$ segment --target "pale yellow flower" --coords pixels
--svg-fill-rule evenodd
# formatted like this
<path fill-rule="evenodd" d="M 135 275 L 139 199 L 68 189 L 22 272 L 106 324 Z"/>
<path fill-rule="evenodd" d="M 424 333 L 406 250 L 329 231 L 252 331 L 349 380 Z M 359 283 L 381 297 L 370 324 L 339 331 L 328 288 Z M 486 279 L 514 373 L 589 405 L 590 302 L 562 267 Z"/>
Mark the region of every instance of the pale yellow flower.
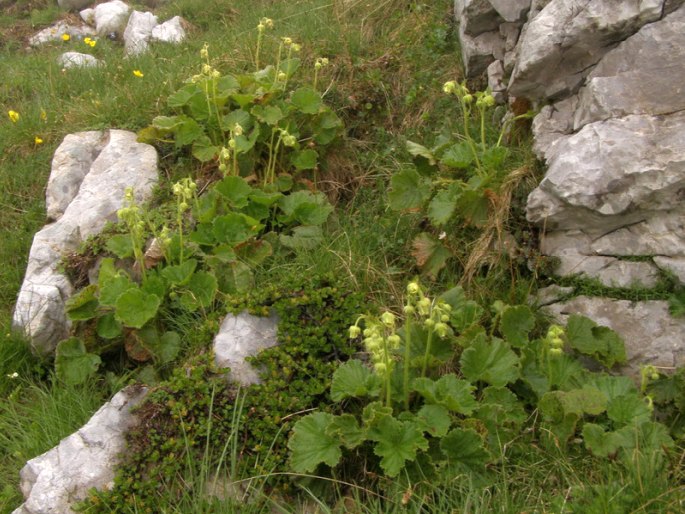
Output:
<path fill-rule="evenodd" d="M 139 78 L 145 77 L 144 76 L 144 75 L 141 71 L 136 69 L 136 70 L 133 71 L 133 75 Z"/>

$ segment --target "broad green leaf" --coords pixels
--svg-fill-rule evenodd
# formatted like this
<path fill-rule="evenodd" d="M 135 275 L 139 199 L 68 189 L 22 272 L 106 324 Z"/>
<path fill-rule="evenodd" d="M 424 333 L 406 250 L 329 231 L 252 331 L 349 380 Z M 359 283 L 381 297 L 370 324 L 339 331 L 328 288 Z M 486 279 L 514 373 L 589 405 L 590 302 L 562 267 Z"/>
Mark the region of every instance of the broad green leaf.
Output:
<path fill-rule="evenodd" d="M 440 448 L 447 459 L 449 467 L 455 472 L 457 472 L 464 468 L 471 471 L 482 471 L 490 458 L 490 455 L 484 447 L 483 442 L 478 433 L 471 429 L 454 429 L 441 439 L 440 444 Z"/>
<path fill-rule="evenodd" d="M 637 394 L 637 389 L 633 381 L 628 376 L 615 376 L 592 374 L 587 381 L 587 385 L 595 387 L 605 395 L 610 402 L 619 397 L 630 394 Z"/>
<path fill-rule="evenodd" d="M 630 424 L 640 424 L 645 421 L 648 421 L 651 417 L 651 412 L 644 401 L 637 393 L 633 393 L 616 397 L 610 401 L 607 406 L 607 415 L 615 424 L 615 428 Z"/>
<path fill-rule="evenodd" d="M 152 122 L 152 126 L 157 129 L 168 133 L 173 131 L 181 125 L 188 118 L 185 116 L 156 116 Z"/>
<path fill-rule="evenodd" d="M 435 165 L 436 161 L 435 157 L 429 149 L 424 146 L 414 142 L 407 140 L 406 145 L 407 150 L 413 157 L 422 157 L 429 161 L 429 165 Z"/>
<path fill-rule="evenodd" d="M 447 223 L 452 217 L 456 209 L 460 191 L 456 188 L 448 188 L 437 193 L 430 202 L 428 206 L 427 215 L 433 225 L 437 226 L 441 226 Z"/>
<path fill-rule="evenodd" d="M 625 348 L 622 340 L 619 335 L 607 327 L 597 326 L 595 322 L 586 317 L 574 314 L 569 317 L 566 330 L 567 337 L 571 347 L 582 353 L 591 357 L 610 369 L 615 363 L 624 363 L 626 360 Z"/>
<path fill-rule="evenodd" d="M 113 312 L 110 312 L 99 318 L 96 327 L 96 332 L 98 336 L 104 339 L 114 339 L 123 334 L 123 326 L 117 321 Z"/>
<path fill-rule="evenodd" d="M 206 309 L 213 303 L 217 290 L 217 280 L 214 275 L 208 272 L 198 271 L 193 274 L 184 290 L 181 291 L 178 298 L 181 305 L 188 311 L 193 312 L 199 309 Z"/>
<path fill-rule="evenodd" d="M 99 356 L 87 352 L 84 343 L 76 337 L 74 337 L 61 341 L 57 346 L 55 360 L 55 370 L 58 378 L 70 385 L 77 385 L 86 381 L 88 377 L 94 374 L 101 364 L 101 360 Z"/>
<path fill-rule="evenodd" d="M 158 274 L 156 270 L 148 270 L 146 277 L 140 287 L 140 289 L 149 294 L 153 294 L 163 299 L 167 293 L 167 282 Z"/>
<path fill-rule="evenodd" d="M 326 435 L 340 441 L 347 449 L 353 449 L 360 445 L 366 438 L 365 431 L 361 429 L 357 420 L 352 414 L 344 414 L 339 416 L 335 416 L 331 421 L 326 428 Z"/>
<path fill-rule="evenodd" d="M 160 298 L 153 294 L 149 294 L 137 288 L 133 288 L 128 290 L 119 296 L 115 304 L 115 311 L 116 319 L 126 326 L 136 328 L 140 328 L 151 319 L 155 317 L 161 302 Z"/>
<path fill-rule="evenodd" d="M 374 401 L 367 404 L 364 408 L 362 414 L 362 426 L 369 432 L 374 432 L 381 420 L 388 416 L 392 416 L 393 408 L 385 406 L 379 401 Z"/>
<path fill-rule="evenodd" d="M 273 253 L 272 246 L 268 241 L 262 240 L 258 240 L 256 241 L 251 241 L 236 247 L 236 257 L 251 266 L 256 266 L 260 264 Z"/>
<path fill-rule="evenodd" d="M 374 447 L 374 453 L 381 458 L 380 464 L 386 475 L 392 478 L 397 476 L 405 465 L 405 461 L 414 461 L 418 450 L 428 450 L 428 442 L 423 435 L 422 430 L 414 423 L 406 421 L 402 423 L 391 416 L 386 416 L 380 420 L 373 438 L 377 443 Z"/>
<path fill-rule="evenodd" d="M 151 348 L 156 358 L 160 364 L 166 364 L 174 360 L 180 352 L 181 346 L 181 338 L 177 332 L 169 331 L 163 334 L 159 339 L 157 344 Z"/>
<path fill-rule="evenodd" d="M 490 170 L 495 171 L 499 169 L 504 163 L 508 154 L 507 148 L 499 146 L 501 147 L 490 147 L 480 154 L 479 158 L 482 166 Z"/>
<path fill-rule="evenodd" d="M 461 286 L 455 286 L 446 291 L 440 295 L 437 299 L 450 305 L 453 310 L 459 309 L 466 301 L 466 296 L 464 291 Z"/>
<path fill-rule="evenodd" d="M 269 106 L 255 105 L 251 111 L 252 115 L 254 116 L 261 122 L 271 126 L 276 126 L 285 116 L 281 109 L 276 106 Z"/>
<path fill-rule="evenodd" d="M 176 285 L 187 285 L 197 266 L 197 261 L 194 259 L 189 259 L 178 265 L 168 266 L 162 269 L 160 273 L 169 284 Z"/>
<path fill-rule="evenodd" d="M 248 112 L 241 109 L 237 109 L 224 116 L 221 122 L 222 129 L 226 131 L 234 131 L 236 124 L 240 125 L 244 131 L 250 130 L 254 124 L 254 120 Z"/>
<path fill-rule="evenodd" d="M 416 170 L 411 168 L 407 168 L 393 175 L 391 179 L 391 189 L 388 195 L 389 204 L 392 209 L 397 211 L 419 209 L 429 199 L 431 192 L 431 184 L 430 180 L 420 176 Z"/>
<path fill-rule="evenodd" d="M 307 170 L 316 168 L 318 161 L 318 154 L 315 150 L 311 149 L 305 149 L 303 150 L 294 152 L 291 157 L 291 164 L 298 170 Z"/>
<path fill-rule="evenodd" d="M 180 147 L 193 144 L 195 141 L 200 140 L 203 136 L 206 137 L 203 129 L 193 118 L 188 118 L 174 128 L 174 134 L 176 146 Z"/>
<path fill-rule="evenodd" d="M 227 74 L 221 76 L 216 82 L 216 88 L 218 93 L 222 95 L 229 95 L 234 93 L 240 89 L 240 85 L 237 79 L 233 75 Z"/>
<path fill-rule="evenodd" d="M 294 91 L 291 97 L 291 102 L 297 109 L 306 114 L 317 114 L 323 103 L 321 96 L 318 92 L 310 88 L 304 87 Z"/>
<path fill-rule="evenodd" d="M 658 450 L 664 448 L 670 448 L 674 446 L 674 441 L 669 435 L 668 428 L 662 423 L 652 421 L 648 421 L 638 425 L 638 440 L 643 451 L 648 452 Z"/>
<path fill-rule="evenodd" d="M 478 227 L 484 226 L 489 219 L 490 205 L 489 201 L 486 195 L 480 191 L 465 190 L 460 197 L 457 207 L 458 212 L 468 224 Z"/>
<path fill-rule="evenodd" d="M 93 318 L 97 315 L 97 311 L 99 304 L 98 298 L 96 296 L 97 286 L 93 284 L 86 287 L 70 298 L 65 303 L 65 309 L 68 316 L 71 320 L 88 320 Z"/>
<path fill-rule="evenodd" d="M 279 240 L 283 246 L 297 250 L 306 250 L 315 248 L 320 245 L 323 240 L 323 232 L 320 226 L 298 226 L 293 229 L 292 235 L 280 234 L 279 236 Z"/>
<path fill-rule="evenodd" d="M 471 300 L 467 300 L 458 308 L 453 310 L 450 315 L 452 325 L 457 332 L 462 332 L 472 326 L 479 323 L 485 312 L 483 308 L 476 302 Z"/>
<path fill-rule="evenodd" d="M 526 345 L 529 341 L 528 335 L 535 325 L 535 318 L 529 307 L 524 305 L 509 307 L 505 310 L 500 319 L 500 330 L 506 339 L 512 346 L 520 348 Z"/>
<path fill-rule="evenodd" d="M 333 374 L 330 390 L 331 399 L 337 403 L 349 397 L 378 397 L 382 384 L 382 380 L 359 360 L 351 359 L 338 367 Z"/>
<path fill-rule="evenodd" d="M 300 67 L 301 61 L 299 58 L 291 58 L 289 59 L 285 59 L 281 61 L 280 65 L 279 70 L 285 73 L 290 78 L 297 70 Z"/>
<path fill-rule="evenodd" d="M 429 404 L 424 406 L 417 412 L 417 421 L 423 431 L 434 437 L 443 437 L 448 431 L 451 424 L 451 420 L 448 409 L 442 405 Z"/>
<path fill-rule="evenodd" d="M 224 265 L 219 268 L 215 268 L 214 271 L 218 281 L 219 290 L 225 293 L 230 294 L 241 293 L 249 290 L 253 283 L 253 275 L 249 266 L 241 262 L 235 262 Z"/>
<path fill-rule="evenodd" d="M 117 256 L 118 258 L 123 259 L 133 256 L 133 246 L 130 235 L 126 234 L 118 234 L 110 237 L 107 241 L 105 247 L 108 251 Z"/>
<path fill-rule="evenodd" d="M 119 274 L 111 278 L 98 281 L 100 284 L 99 298 L 100 302 L 103 306 L 114 307 L 119 296 L 130 289 L 138 287 L 131 281 L 129 277 L 123 274 Z"/>
<path fill-rule="evenodd" d="M 333 437 L 326 434 L 327 427 L 332 423 L 334 416 L 323 412 L 315 412 L 304 417 L 296 422 L 288 443 L 288 447 L 291 451 L 291 466 L 296 473 L 309 473 L 314 472 L 318 465 L 322 463 L 332 467 L 337 465 L 342 455 L 340 448 L 341 441 L 337 437 Z"/>
<path fill-rule="evenodd" d="M 466 169 L 473 163 L 474 159 L 473 151 L 472 150 L 467 142 L 460 142 L 447 149 L 440 159 L 441 163 L 453 168 L 462 169 Z"/>
<path fill-rule="evenodd" d="M 504 341 L 497 339 L 488 340 L 484 339 L 479 339 L 463 352 L 460 360 L 462 373 L 470 382 L 482 381 L 497 387 L 502 387 L 517 380 L 520 375 L 519 358 Z"/>
<path fill-rule="evenodd" d="M 473 395 L 474 387 L 466 381 L 457 378 L 453 373 L 444 375 L 436 381 L 426 377 L 417 378 L 413 381 L 412 386 L 413 390 L 417 392 L 425 399 L 427 404 L 441 405 L 454 412 L 466 415 L 470 415 L 477 406 L 477 403 Z"/>
<path fill-rule="evenodd" d="M 192 155 L 201 162 L 207 162 L 213 160 L 218 156 L 220 149 L 218 146 L 212 144 L 211 140 L 206 135 L 199 138 L 193 143 L 192 150 Z"/>
<path fill-rule="evenodd" d="M 616 453 L 618 449 L 624 446 L 625 442 L 622 433 L 612 432 L 606 432 L 603 427 L 592 423 L 585 423 L 582 430 L 582 435 L 586 448 L 590 450 L 594 456 L 605 457 Z"/>
<path fill-rule="evenodd" d="M 281 222 L 288 223 L 295 221 L 303 225 L 321 225 L 326 221 L 333 208 L 323 193 L 312 193 L 308 191 L 297 191 L 297 192 L 284 196 L 277 203 L 285 216 L 281 216 Z"/>
<path fill-rule="evenodd" d="M 519 428 L 525 421 L 528 418 L 523 405 L 516 395 L 506 388 L 489 386 L 485 389 L 479 406 L 474 416 L 483 421 L 490 432 L 496 432 L 507 427 Z"/>
<path fill-rule="evenodd" d="M 440 271 L 445 267 L 448 260 L 453 256 L 451 251 L 447 248 L 436 238 L 426 232 L 422 232 L 416 236 L 412 242 L 412 255 L 421 271 L 430 277 L 435 279 Z"/>
<path fill-rule="evenodd" d="M 198 94 L 202 94 L 202 92 L 196 84 L 190 84 L 183 87 L 174 93 L 170 95 L 167 99 L 167 103 L 169 107 L 176 108 L 183 107 L 187 105 L 192 97 Z"/>
<path fill-rule="evenodd" d="M 240 209 L 244 207 L 248 204 L 248 198 L 254 191 L 252 187 L 248 184 L 244 178 L 235 176 L 228 176 L 215 184 L 213 188 L 227 199 L 228 199 L 231 206 L 236 209 Z"/>
<path fill-rule="evenodd" d="M 539 408 L 545 418 L 557 423 L 562 421 L 565 416 L 572 414 L 579 418 L 587 414 L 594 415 L 598 415 L 605 411 L 607 406 L 606 396 L 599 390 L 591 386 L 586 385 L 582 388 L 569 391 L 552 391 L 544 394 L 539 403 Z"/>
<path fill-rule="evenodd" d="M 259 233 L 263 226 L 253 219 L 243 214 L 232 212 L 231 213 L 215 218 L 213 225 L 213 234 L 217 241 L 231 245 L 236 245 L 247 241 Z"/>

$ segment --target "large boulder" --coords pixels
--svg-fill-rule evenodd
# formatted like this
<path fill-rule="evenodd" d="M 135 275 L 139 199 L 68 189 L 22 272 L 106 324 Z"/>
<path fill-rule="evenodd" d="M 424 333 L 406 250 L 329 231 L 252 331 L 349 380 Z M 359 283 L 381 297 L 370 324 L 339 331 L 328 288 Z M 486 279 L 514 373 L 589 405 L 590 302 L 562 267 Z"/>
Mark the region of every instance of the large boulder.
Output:
<path fill-rule="evenodd" d="M 152 189 L 158 180 L 157 154 L 153 147 L 137 142 L 135 133 L 119 130 L 110 130 L 105 132 L 85 132 L 67 136 L 55 153 L 46 195 L 48 216 L 56 221 L 47 225 L 34 236 L 24 280 L 19 293 L 13 317 L 13 326 L 28 337 L 35 352 L 41 354 L 51 354 L 60 340 L 68 336 L 70 326 L 64 311 L 65 302 L 73 293 L 73 287 L 61 269 L 61 261 L 67 253 L 76 250 L 83 241 L 100 232 L 106 223 L 117 221 L 117 212 L 123 205 L 124 190 L 132 186 L 137 202 L 143 202 L 151 195 Z"/>
<path fill-rule="evenodd" d="M 126 27 L 130 11 L 130 7 L 120 0 L 113 0 L 97 5 L 94 9 L 93 17 L 95 24 L 97 34 L 103 37 L 111 34 L 115 34 L 121 36 Z"/>
<path fill-rule="evenodd" d="M 12 514 L 73 514 L 72 505 L 78 501 L 85 499 L 92 488 L 105 489 L 113 487 L 115 468 L 121 454 L 125 449 L 125 434 L 138 423 L 138 418 L 130 411 L 145 398 L 147 390 L 139 386 L 131 386 L 119 392 L 107 403 L 97 411 L 85 425 L 76 432 L 64 439 L 53 449 L 29 461 L 21 471 L 21 489 L 26 501 Z"/>
<path fill-rule="evenodd" d="M 124 32 L 123 37 L 126 54 L 130 56 L 138 55 L 147 51 L 149 42 L 152 36 L 154 28 L 158 26 L 158 20 L 156 16 L 149 12 L 133 11 L 128 19 L 128 23 Z"/>

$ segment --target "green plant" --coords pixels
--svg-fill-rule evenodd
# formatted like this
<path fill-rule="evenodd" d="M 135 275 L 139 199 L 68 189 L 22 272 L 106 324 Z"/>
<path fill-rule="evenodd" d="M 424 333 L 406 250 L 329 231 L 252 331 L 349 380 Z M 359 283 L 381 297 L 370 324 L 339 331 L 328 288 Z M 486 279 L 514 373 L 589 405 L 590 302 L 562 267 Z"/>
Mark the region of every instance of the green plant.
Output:
<path fill-rule="evenodd" d="M 451 81 L 445 84 L 443 89 L 446 94 L 456 97 L 462 113 L 462 125 L 455 136 L 449 131 L 443 131 L 431 149 L 411 141 L 407 141 L 407 149 L 414 158 L 415 167 L 403 169 L 391 177 L 391 190 L 388 195 L 389 204 L 392 209 L 400 211 L 419 211 L 425 214 L 432 226 L 443 234 L 438 238 L 427 232 L 420 233 L 413 242 L 415 257 L 420 268 L 429 275 L 436 276 L 453 254 L 448 245 L 441 242 L 446 236 L 445 226 L 457 220 L 464 224 L 484 228 L 491 217 L 499 215 L 498 208 L 500 190 L 508 178 L 516 159 L 512 157 L 510 150 L 502 145 L 503 138 L 514 121 L 530 114 L 509 118 L 494 137 L 486 131 L 486 120 L 492 116 L 495 100 L 489 91 L 472 93 L 462 84 Z M 478 137 L 474 137 L 471 121 L 475 111 Z"/>
<path fill-rule="evenodd" d="M 234 176 L 257 176 L 264 185 L 273 184 L 278 175 L 317 169 L 321 152 L 339 136 L 342 130 L 342 120 L 324 103 L 322 95 L 315 89 L 319 69 L 329 61 L 319 58 L 314 65 L 314 87 L 302 87 L 292 90 L 288 87 L 301 65 L 301 60 L 293 55 L 300 53 L 301 46 L 288 37 L 281 38 L 275 64 L 259 69 L 260 53 L 265 29 L 273 27 L 273 22 L 265 18 L 258 23 L 256 56 L 257 72 L 238 75 L 223 74 L 211 65 L 207 44 L 201 51 L 203 62 L 200 73 L 192 77 L 187 84 L 168 98 L 168 105 L 181 113 L 173 116 L 159 116 L 154 119 L 152 125 L 140 132 L 140 138 L 149 141 L 165 141 L 171 136 L 177 149 L 191 145 L 193 156 L 202 162 L 216 161 L 223 174 Z"/>
<path fill-rule="evenodd" d="M 615 333 L 580 316 L 571 318 L 566 329 L 553 324 L 543 337 L 531 338 L 537 322 L 528 306 L 509 306 L 496 301 L 489 324 L 484 323 L 485 309 L 466 299 L 461 288 L 454 288 L 432 301 L 416 282 L 408 285 L 403 327 L 388 311 L 379 318 L 364 315 L 348 330 L 354 339 L 362 335 L 371 366 L 357 359 L 342 364 L 333 374 L 329 395 L 343 413 L 317 412 L 305 416 L 295 424 L 289 442 L 292 469 L 299 473 L 324 472 L 320 464 L 336 469 L 349 466 L 362 457 L 364 470 L 378 467 L 383 475 L 409 485 L 419 480 L 447 482 L 463 474 L 487 475 L 487 466 L 503 456 L 506 447 L 520 435 L 532 410 L 538 410 L 542 419 L 538 434 L 540 441 L 563 450 L 574 435 L 581 435 L 588 451 L 604 459 L 620 449 L 659 452 L 673 444 L 665 426 L 653 420 L 647 404 L 628 378 L 589 372 L 576 359 L 581 353 L 608 367 L 625 360 L 622 342 Z"/>

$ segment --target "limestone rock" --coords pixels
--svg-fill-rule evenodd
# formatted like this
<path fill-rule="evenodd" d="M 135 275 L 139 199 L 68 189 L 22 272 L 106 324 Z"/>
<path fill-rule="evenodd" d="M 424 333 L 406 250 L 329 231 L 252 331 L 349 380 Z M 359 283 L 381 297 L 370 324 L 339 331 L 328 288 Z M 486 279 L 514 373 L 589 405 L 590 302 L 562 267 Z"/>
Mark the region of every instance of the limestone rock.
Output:
<path fill-rule="evenodd" d="M 128 19 L 128 23 L 124 32 L 123 37 L 126 55 L 133 56 L 143 53 L 148 50 L 148 43 L 150 40 L 154 29 L 158 24 L 158 20 L 156 16 L 149 12 L 133 11 Z"/>
<path fill-rule="evenodd" d="M 548 154 L 549 170 L 539 187 L 529 195 L 527 210 L 528 218 L 534 222 L 544 224 L 549 228 L 574 228 L 580 226 L 593 230 L 606 232 L 643 220 L 646 212 L 675 210 L 682 202 L 682 191 L 685 185 L 685 111 L 667 116 L 634 115 L 586 125 L 580 131 L 557 142 Z"/>
<path fill-rule="evenodd" d="M 622 337 L 625 343 L 628 363 L 620 370 L 638 379 L 641 364 L 652 364 L 659 367 L 671 368 L 685 365 L 685 348 L 682 343 L 685 339 L 685 318 L 671 318 L 668 312 L 668 304 L 664 301 L 654 301 L 636 302 L 581 296 L 565 302 L 552 305 L 547 309 L 561 321 L 565 321 L 569 314 L 581 314 L 594 320 L 597 324 L 610 327 Z"/>
<path fill-rule="evenodd" d="M 523 20 L 531 5 L 531 0 L 489 0 L 489 2 L 497 13 L 507 22 L 517 22 Z"/>
<path fill-rule="evenodd" d="M 606 54 L 588 76 L 585 85 L 579 92 L 580 101 L 574 118 L 574 130 L 578 130 L 588 123 L 635 114 L 664 115 L 685 109 L 685 87 L 682 80 L 685 75 L 685 9 L 680 9 L 657 22 L 646 25 L 635 34 Z"/>
<path fill-rule="evenodd" d="M 102 64 L 102 62 L 91 55 L 77 52 L 67 52 L 58 57 L 58 62 L 64 69 L 75 68 L 96 67 Z"/>
<path fill-rule="evenodd" d="M 490 0 L 455 0 L 455 15 L 459 21 L 460 27 L 466 35 L 477 36 L 484 33 L 498 30 L 499 24 L 506 20 L 501 18 L 493 6 Z"/>
<path fill-rule="evenodd" d="M 62 41 L 62 36 L 67 34 L 74 38 L 78 38 L 95 35 L 95 31 L 91 28 L 86 26 L 79 26 L 71 25 L 64 21 L 60 21 L 53 25 L 40 31 L 29 39 L 29 46 L 36 47 L 49 42 Z"/>
<path fill-rule="evenodd" d="M 502 61 L 498 60 L 490 64 L 487 69 L 488 87 L 492 93 L 496 101 L 501 104 L 505 102 L 505 96 L 506 86 L 504 83 L 504 67 Z"/>
<path fill-rule="evenodd" d="M 662 15 L 664 0 L 647 0 L 638 2 L 583 0 L 552 0 L 524 28 L 519 45 L 518 59 L 509 84 L 510 94 L 535 99 L 556 99 L 576 91 L 593 66 L 601 59 L 604 54 L 646 24 L 658 20 Z"/>
<path fill-rule="evenodd" d="M 50 354 L 60 340 L 68 336 L 69 324 L 64 312 L 64 303 L 73 292 L 73 287 L 59 269 L 64 253 L 75 250 L 84 239 L 100 232 L 107 221 L 116 221 L 116 211 L 122 207 L 124 191 L 127 187 L 133 187 L 137 201 L 142 202 L 149 197 L 158 179 L 156 151 L 151 146 L 137 142 L 135 133 L 119 130 L 111 130 L 106 133 L 88 132 L 67 137 L 56 152 L 46 197 L 50 214 L 56 221 L 46 226 L 35 235 L 29 256 L 26 274 L 18 298 L 13 317 L 13 326 L 29 337 L 33 350 L 40 354 Z M 80 140 L 84 147 L 78 150 L 75 146 Z M 87 173 L 83 174 L 85 166 L 89 166 Z"/>
<path fill-rule="evenodd" d="M 158 25 L 152 30 L 151 39 L 153 42 L 176 43 L 182 42 L 186 38 L 186 33 L 183 25 L 184 21 L 180 16 L 176 16 L 163 23 Z"/>
<path fill-rule="evenodd" d="M 94 17 L 97 34 L 101 36 L 106 36 L 112 33 L 121 35 L 125 29 L 129 15 L 130 7 L 120 0 L 111 0 L 111 1 L 100 4 L 95 7 Z"/>
<path fill-rule="evenodd" d="M 83 9 L 93 2 L 93 0 L 57 0 L 59 7 L 65 10 L 79 10 Z"/>
<path fill-rule="evenodd" d="M 536 306 L 546 306 L 557 302 L 574 293 L 574 287 L 563 287 L 552 283 L 552 285 L 539 289 L 535 295 L 529 299 L 529 303 Z"/>
<path fill-rule="evenodd" d="M 569 135 L 573 133 L 573 120 L 578 100 L 577 96 L 572 96 L 554 104 L 548 105 L 543 107 L 533 120 L 532 129 L 534 136 L 533 148 L 537 156 L 542 159 L 548 160 L 548 152 L 553 146 L 556 141 L 563 139 L 561 136 Z"/>
<path fill-rule="evenodd" d="M 278 345 L 277 336 L 278 317 L 274 314 L 269 317 L 259 317 L 253 316 L 246 312 L 242 312 L 238 315 L 227 314 L 214 341 L 215 363 L 220 367 L 230 367 L 230 373 L 229 378 L 243 385 L 256 384 L 260 382 L 257 371 L 244 360 L 248 357 L 257 355 L 260 351 Z"/>
<path fill-rule="evenodd" d="M 465 67 L 465 73 L 467 77 L 476 77 L 485 72 L 488 66 L 496 60 L 504 60 L 506 39 L 497 31 L 483 33 L 475 37 L 465 34 L 460 26 L 460 35 L 462 59 Z"/>
<path fill-rule="evenodd" d="M 83 21 L 87 24 L 91 26 L 95 26 L 95 9 L 91 8 L 80 10 L 79 15 Z"/>
<path fill-rule="evenodd" d="M 72 514 L 71 504 L 86 498 L 91 488 L 103 489 L 112 487 L 115 474 L 115 469 L 119 456 L 125 450 L 125 433 L 138 423 L 137 417 L 131 413 L 131 409 L 142 401 L 146 394 L 146 389 L 138 386 L 131 386 L 117 393 L 112 400 L 99 409 L 81 429 L 61 441 L 57 447 L 29 461 L 21 471 L 21 489 L 26 501 L 12 514 Z"/>

